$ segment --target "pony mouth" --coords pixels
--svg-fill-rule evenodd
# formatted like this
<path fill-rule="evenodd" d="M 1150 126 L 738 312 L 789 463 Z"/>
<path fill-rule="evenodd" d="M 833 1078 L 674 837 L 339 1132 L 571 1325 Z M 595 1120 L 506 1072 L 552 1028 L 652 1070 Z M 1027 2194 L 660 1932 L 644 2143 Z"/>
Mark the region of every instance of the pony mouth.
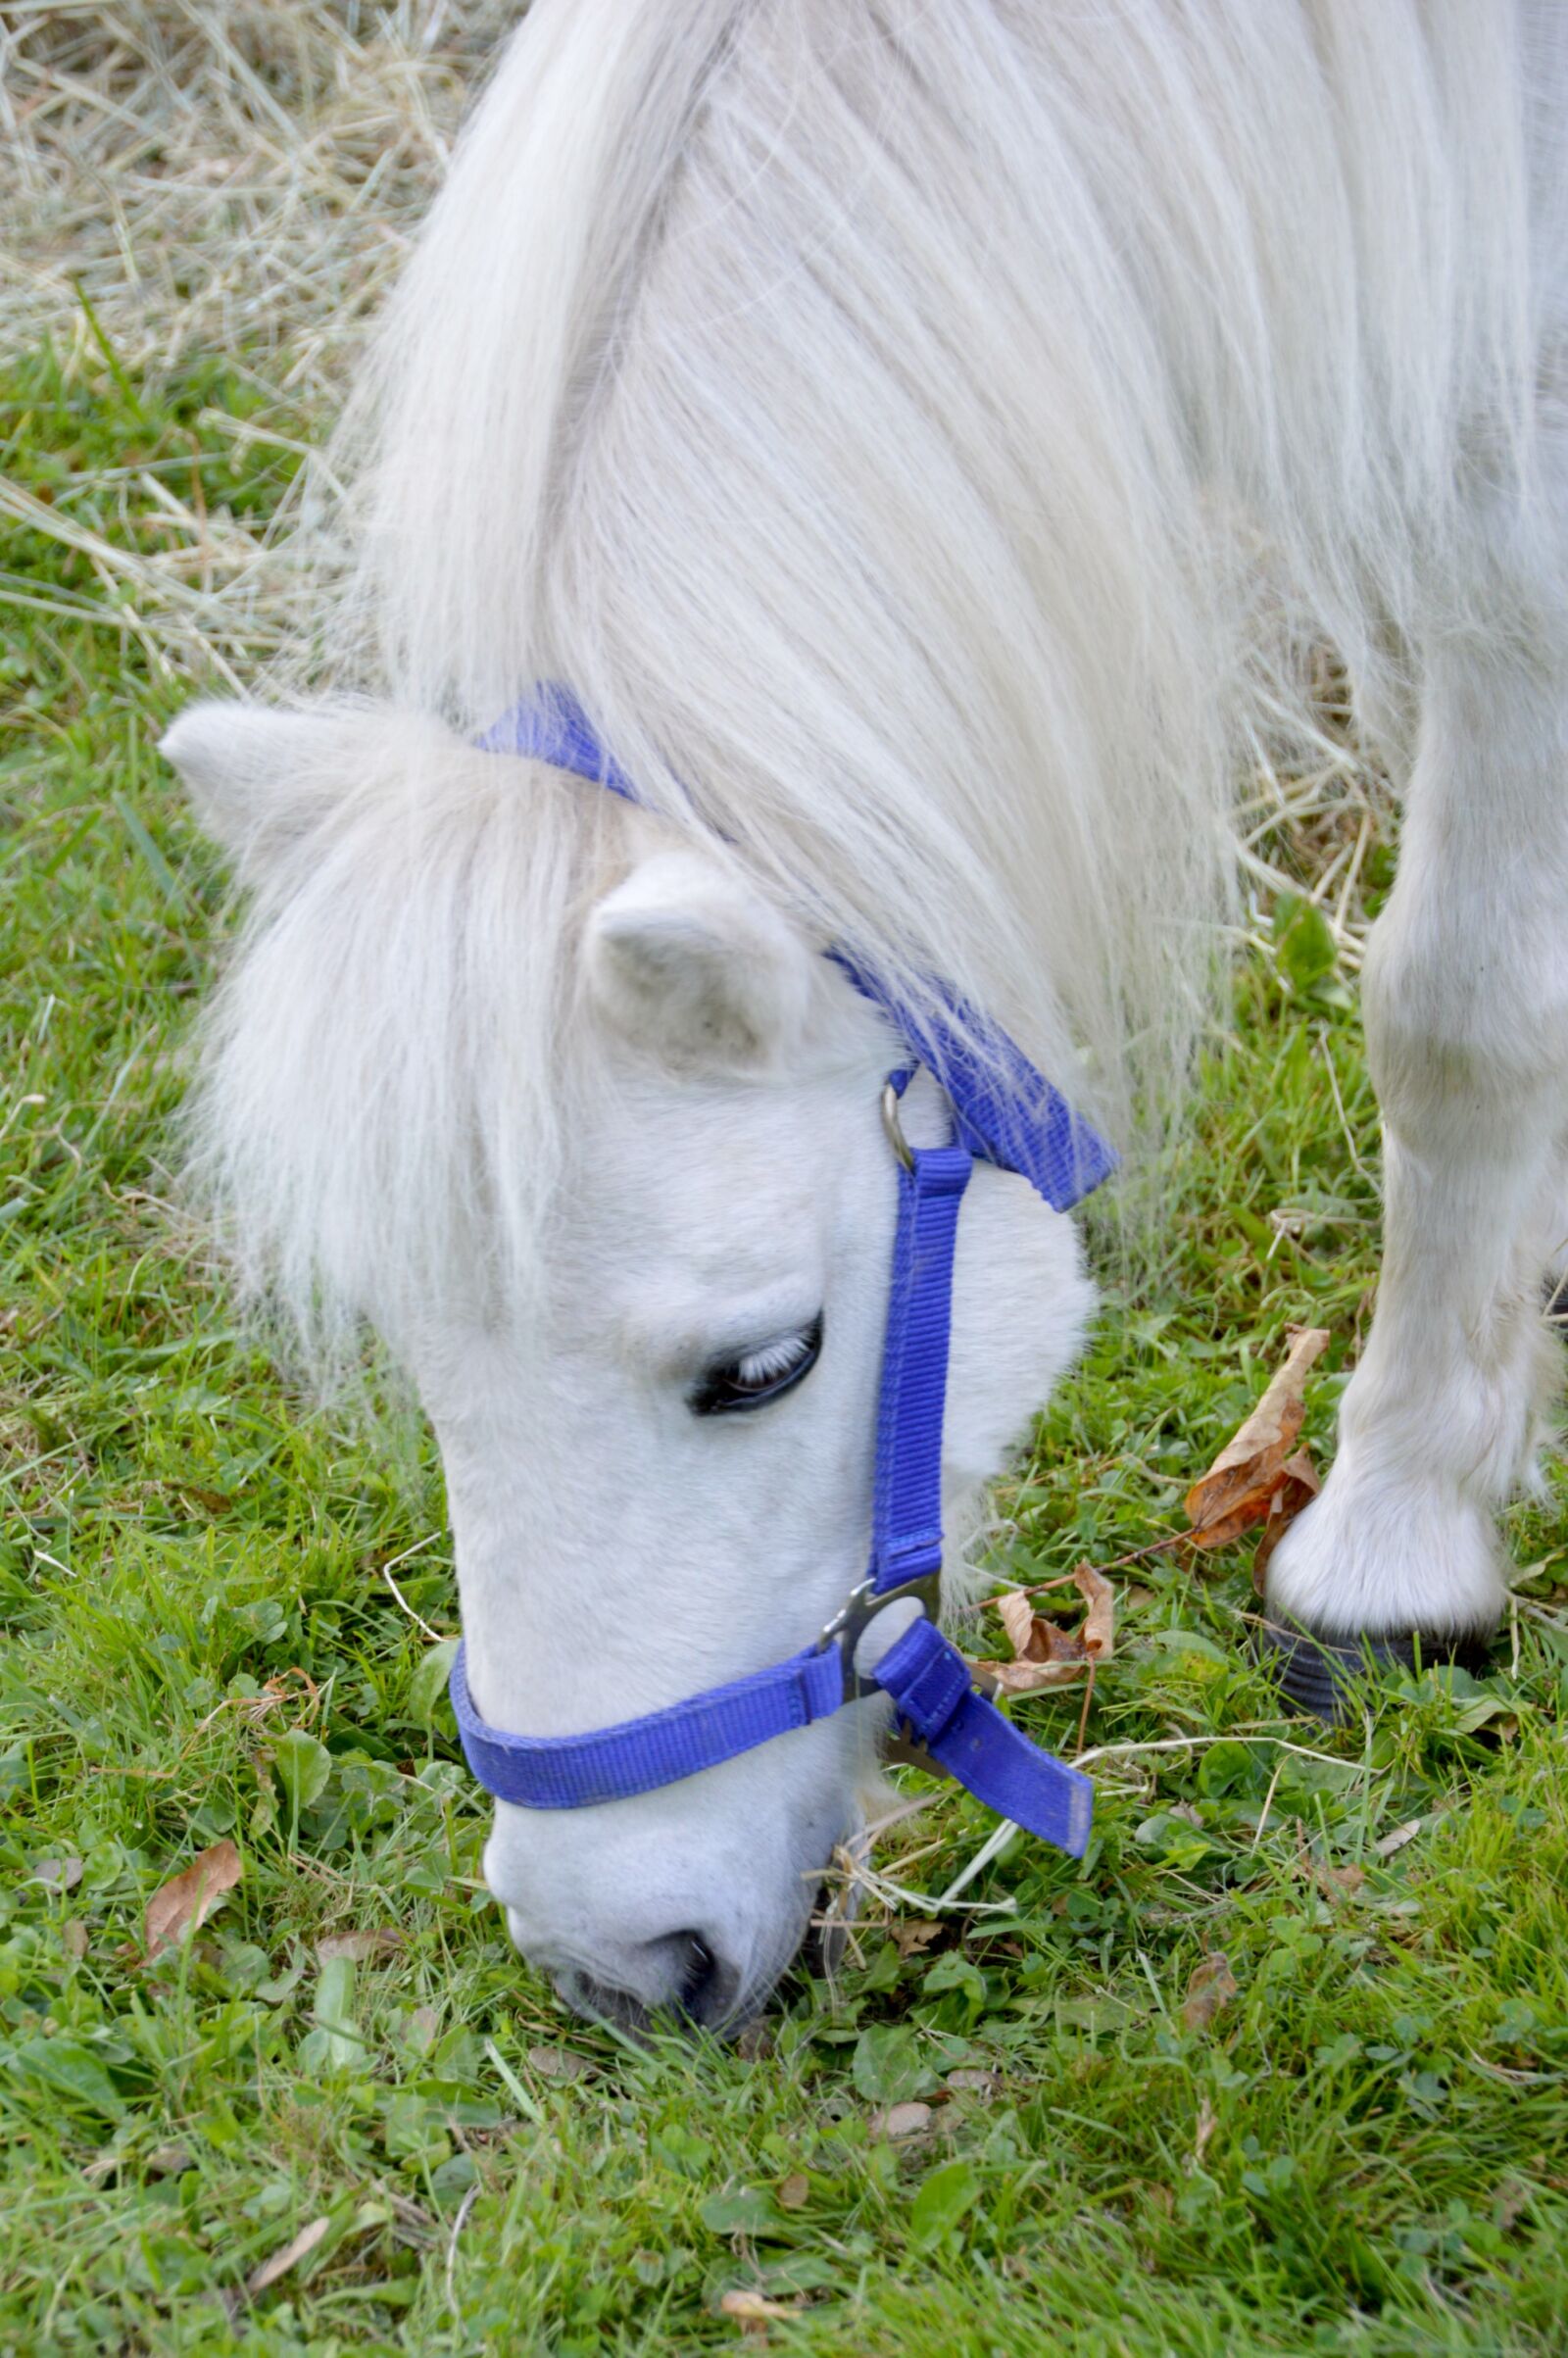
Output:
<path fill-rule="evenodd" d="M 720 1957 L 696 1931 L 671 1934 L 661 1943 L 670 1987 L 657 1998 L 608 1978 L 590 1956 L 530 1951 L 512 1908 L 505 1908 L 510 1934 L 520 1954 L 547 1975 L 562 2002 L 575 2015 L 644 2044 L 669 2035 L 734 2045 L 756 2033 L 779 1988 L 795 1967 L 832 1988 L 841 1976 L 862 1893 L 853 1874 L 844 1875 L 840 1863 L 867 1842 L 863 1829 L 836 1842 L 823 1865 L 802 1879 L 810 1889 L 801 1916 L 772 1941 L 760 1960 L 754 1956 L 742 1964 Z"/>
<path fill-rule="evenodd" d="M 623 2037 L 647 2043 L 663 2035 L 734 2043 L 758 2024 L 811 1929 L 808 1923 L 791 1929 L 772 1944 L 764 1962 L 725 1959 L 697 1932 L 674 1933 L 650 1945 L 665 1953 L 647 1962 L 647 1973 L 636 1969 L 645 1961 L 628 1957 L 626 1981 L 618 1981 L 589 1954 L 547 1950 L 523 1940 L 512 1909 L 506 1909 L 509 1931 L 521 1958 L 547 1977 L 563 2004 L 575 2015 Z"/>
<path fill-rule="evenodd" d="M 706 2036 L 731 2042 L 762 2009 L 768 1990 L 745 2009 L 730 1976 L 707 1963 L 696 1963 L 685 1988 L 668 2001 L 653 2007 L 630 1991 L 606 1983 L 582 1968 L 564 1967 L 553 1977 L 557 1992 L 573 2013 L 643 2042 L 650 2042 L 661 2033 L 673 2033 L 690 2039 Z M 693 1944 L 707 1958 L 706 1946 L 699 1941 Z"/>

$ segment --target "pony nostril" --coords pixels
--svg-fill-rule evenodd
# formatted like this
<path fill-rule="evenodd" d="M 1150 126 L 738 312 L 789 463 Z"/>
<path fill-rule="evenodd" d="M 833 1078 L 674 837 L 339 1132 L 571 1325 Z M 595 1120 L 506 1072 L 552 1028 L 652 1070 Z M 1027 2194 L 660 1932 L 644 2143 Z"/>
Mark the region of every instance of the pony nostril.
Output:
<path fill-rule="evenodd" d="M 706 1937 L 694 1931 L 680 1931 L 663 1937 L 627 1956 L 634 1969 L 623 1982 L 600 1977 L 577 1966 L 557 1973 L 557 1986 L 570 2006 L 593 2019 L 607 2020 L 639 2035 L 660 2022 L 722 2032 L 733 2019 L 741 1992 L 741 1976 L 718 1955 Z"/>
<path fill-rule="evenodd" d="M 716 1993 L 721 1971 L 712 1951 L 701 1935 L 694 1931 L 674 1935 L 676 1940 L 684 1943 L 686 1952 L 685 1969 L 674 2000 L 675 2010 L 699 2022 L 709 2020 L 711 2002 Z"/>

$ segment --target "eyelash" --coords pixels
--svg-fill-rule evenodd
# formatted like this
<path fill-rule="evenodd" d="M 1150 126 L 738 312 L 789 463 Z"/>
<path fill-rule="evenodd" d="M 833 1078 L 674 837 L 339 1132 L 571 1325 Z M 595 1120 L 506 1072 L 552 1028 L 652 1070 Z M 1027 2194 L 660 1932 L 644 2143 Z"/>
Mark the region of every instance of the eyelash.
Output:
<path fill-rule="evenodd" d="M 803 1332 L 781 1338 L 707 1369 L 687 1401 L 694 1414 L 706 1416 L 746 1412 L 772 1401 L 800 1383 L 815 1364 L 821 1350 L 823 1322 L 820 1312 Z"/>

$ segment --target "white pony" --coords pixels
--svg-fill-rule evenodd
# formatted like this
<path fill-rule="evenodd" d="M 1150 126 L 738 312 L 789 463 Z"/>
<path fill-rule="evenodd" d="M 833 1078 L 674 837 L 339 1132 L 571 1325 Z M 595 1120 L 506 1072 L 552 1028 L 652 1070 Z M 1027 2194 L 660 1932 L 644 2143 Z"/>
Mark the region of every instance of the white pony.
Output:
<path fill-rule="evenodd" d="M 334 696 L 312 708 L 196 707 L 167 745 L 255 897 L 219 1007 L 201 1113 L 208 1170 L 246 1262 L 329 1346 L 370 1320 L 412 1371 L 444 1451 L 473 1694 L 487 1719 L 536 1736 L 597 1728 L 768 1662 L 808 1642 L 863 1569 L 894 1189 L 876 1105 L 890 1036 L 818 949 L 836 939 L 914 1000 L 940 974 L 1017 1034 L 1057 1086 L 1125 1141 L 1173 1098 L 1226 902 L 1227 791 L 1282 642 L 1306 631 L 1336 644 L 1407 796 L 1402 865 L 1365 967 L 1364 1020 L 1388 1133 L 1385 1282 L 1325 1491 L 1273 1558 L 1272 1607 L 1323 1636 L 1484 1633 L 1504 1597 L 1494 1510 L 1526 1469 L 1544 1376 L 1540 1286 L 1561 1239 L 1568 1071 L 1568 553 L 1564 539 L 1566 21 L 1544 0 L 536 0 L 476 112 L 393 309 L 348 432 L 362 534 Z M 485 1869 L 519 1943 L 584 2007 L 732 2023 L 756 2007 L 799 1941 L 819 1869 L 854 1819 L 868 1705 L 644 1797 L 558 1814 L 500 1806 Z M 951 1517 L 962 1515 L 1076 1349 L 1092 1299 L 1072 1227 L 1011 1177 L 980 1171 L 961 1221 L 945 1474 Z M 651 809 L 471 741 L 539 678 L 565 680 Z M 802 1378 L 755 1416 L 701 1412 L 784 1371 Z"/>

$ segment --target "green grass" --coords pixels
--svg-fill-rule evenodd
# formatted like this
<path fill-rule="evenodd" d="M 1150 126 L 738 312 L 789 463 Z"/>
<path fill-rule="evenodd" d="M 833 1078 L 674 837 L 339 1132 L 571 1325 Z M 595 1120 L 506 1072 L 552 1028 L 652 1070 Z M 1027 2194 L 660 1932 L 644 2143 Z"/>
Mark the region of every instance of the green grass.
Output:
<path fill-rule="evenodd" d="M 874 1914 L 836 1997 L 802 1972 L 783 1990 L 762 2058 L 664 2042 L 641 2053 L 567 2019 L 513 1953 L 477 1881 L 486 1813 L 461 1769 L 430 1651 L 378 1574 L 394 1557 L 408 1602 L 442 1629 L 455 1614 L 436 1460 L 423 1438 L 352 1426 L 292 1398 L 165 1199 L 193 1014 L 218 956 L 224 883 L 149 747 L 172 691 L 151 686 L 139 637 L 74 611 L 100 592 L 87 562 L 47 533 L 15 533 L 0 564 L 10 614 L 0 758 L 5 1145 L 0 1154 L 0 2350 L 692 2352 L 737 2342 L 719 2296 L 746 2286 L 802 2306 L 765 2330 L 772 2348 L 880 2353 L 1556 2352 L 1568 2312 L 1568 1808 L 1560 1768 L 1568 1675 L 1563 1488 L 1513 1516 L 1517 1560 L 1534 1566 L 1495 1676 L 1391 1685 L 1371 1724 L 1327 1737 L 1288 1720 L 1244 1648 L 1250 1586 L 1241 1551 L 1207 1577 L 1157 1554 L 1123 1575 L 1120 1648 L 1094 1700 L 1091 1744 L 1195 1743 L 1121 1756 L 1102 1770 L 1094 1848 L 1081 1866 L 1019 1842 L 972 1889 L 1013 1912 L 962 1920 L 908 1957 Z M 1310 1403 L 1318 1446 L 1365 1323 L 1375 1265 L 1375 1194 L 1352 1160 L 1328 1075 L 1368 1170 L 1377 1133 L 1350 1002 L 1310 934 L 1284 922 L 1279 956 L 1241 976 L 1234 1035 L 1210 1054 L 1162 1265 L 1135 1298 L 1116 1302 L 1005 1500 L 1020 1573 L 1113 1560 L 1176 1525 L 1181 1495 L 1259 1390 L 1289 1322 L 1312 1318 L 1337 1338 Z M 158 388 L 41 357 L 0 381 L 6 467 L 63 511 L 121 534 L 153 525 L 105 468 L 200 467 L 209 507 L 275 501 L 288 462 L 203 432 L 200 410 L 248 398 L 238 376 Z M 141 1910 L 157 1885 L 225 1835 L 241 1845 L 244 1880 L 197 1937 L 162 1963 L 139 1965 Z M 985 1816 L 948 1793 L 892 1845 L 891 1870 L 938 1891 L 986 1836 Z M 1222 1949 L 1238 1991 L 1205 2032 L 1182 2025 L 1190 1977 Z M 923 2134 L 890 2144 L 876 2116 L 904 2095 L 933 2102 Z M 315 2247 L 252 2298 L 246 2276 L 318 2220 Z M 1070 1746 L 1077 1697 L 1020 1705 L 1032 1729 Z M 323 1967 L 318 1941 L 386 1928 L 397 1942 Z"/>

